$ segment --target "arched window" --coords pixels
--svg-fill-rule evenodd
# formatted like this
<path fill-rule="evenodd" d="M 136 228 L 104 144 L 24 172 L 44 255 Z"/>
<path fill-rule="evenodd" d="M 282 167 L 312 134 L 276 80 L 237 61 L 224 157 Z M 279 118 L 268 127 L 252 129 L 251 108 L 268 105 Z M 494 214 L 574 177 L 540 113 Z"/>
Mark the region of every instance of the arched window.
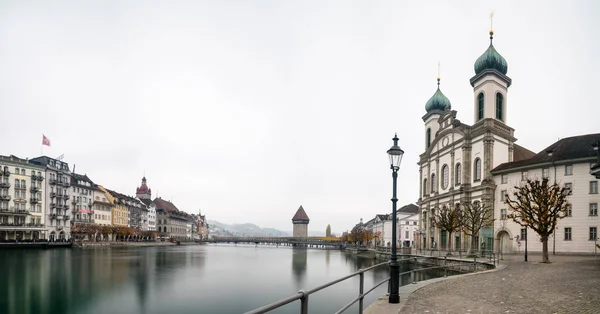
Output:
<path fill-rule="evenodd" d="M 474 164 L 474 181 L 478 181 L 481 180 L 481 160 L 480 158 L 476 158 Z"/>
<path fill-rule="evenodd" d="M 484 115 L 484 97 L 483 93 L 480 93 L 478 96 L 478 116 L 477 120 L 479 120 L 483 119 Z"/>
<path fill-rule="evenodd" d="M 456 185 L 460 185 L 461 183 L 461 164 L 459 163 L 456 164 L 455 179 L 455 183 Z"/>
<path fill-rule="evenodd" d="M 427 144 L 427 148 L 429 148 L 431 143 L 431 130 L 429 127 L 426 132 L 426 138 Z"/>
<path fill-rule="evenodd" d="M 501 93 L 497 93 L 496 96 L 496 119 L 503 121 L 503 96 Z"/>
<path fill-rule="evenodd" d="M 428 188 L 427 184 L 427 180 L 426 177 L 423 181 L 423 195 L 426 196 L 427 194 L 427 188 Z"/>
<path fill-rule="evenodd" d="M 435 179 L 435 174 L 431 174 L 431 191 L 429 192 L 434 193 L 436 191 L 435 186 L 436 188 Z"/>
<path fill-rule="evenodd" d="M 442 176 L 441 181 L 442 189 L 446 189 L 448 187 L 449 183 L 449 169 L 447 165 L 445 163 L 442 167 Z"/>

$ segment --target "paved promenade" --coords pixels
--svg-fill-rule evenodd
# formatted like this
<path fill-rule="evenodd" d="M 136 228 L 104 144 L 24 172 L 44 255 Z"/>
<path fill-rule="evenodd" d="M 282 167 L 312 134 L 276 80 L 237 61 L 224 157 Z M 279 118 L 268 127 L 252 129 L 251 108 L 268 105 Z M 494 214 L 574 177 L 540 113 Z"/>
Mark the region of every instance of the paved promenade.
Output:
<path fill-rule="evenodd" d="M 596 265 L 593 256 L 550 256 L 551 264 L 542 264 L 540 254 L 529 254 L 529 262 L 523 262 L 523 254 L 506 256 L 501 269 L 483 273 L 454 277 L 419 287 L 402 300 L 400 305 L 386 309 L 384 305 L 370 309 L 369 313 L 385 314 L 390 313 L 486 313 L 600 313 L 600 259 Z"/>

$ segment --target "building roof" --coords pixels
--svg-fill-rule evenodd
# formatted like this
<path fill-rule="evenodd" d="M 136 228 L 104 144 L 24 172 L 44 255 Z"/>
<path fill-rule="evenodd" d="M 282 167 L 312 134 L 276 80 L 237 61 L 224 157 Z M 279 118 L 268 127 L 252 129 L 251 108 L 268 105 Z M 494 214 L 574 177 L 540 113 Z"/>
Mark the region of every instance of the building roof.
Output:
<path fill-rule="evenodd" d="M 519 145 L 515 144 L 514 143 L 513 150 L 513 161 L 519 161 L 523 160 L 528 159 L 536 155 L 535 153 Z"/>
<path fill-rule="evenodd" d="M 442 111 L 447 109 L 451 109 L 451 105 L 450 101 L 441 91 L 439 86 L 440 84 L 440 78 L 438 77 L 437 81 L 438 81 L 437 85 L 438 85 L 437 89 L 433 96 L 426 102 L 425 108 L 427 112 L 429 112 L 433 110 L 440 110 Z"/>
<path fill-rule="evenodd" d="M 151 194 L 151 189 L 149 189 L 146 183 L 146 179 L 145 175 L 142 179 L 142 181 L 141 186 L 136 189 L 136 193 L 139 194 Z"/>
<path fill-rule="evenodd" d="M 397 210 L 397 212 L 401 213 L 405 213 L 414 214 L 419 212 L 419 208 L 417 205 L 413 204 L 409 204 L 407 205 L 406 205 Z"/>
<path fill-rule="evenodd" d="M 94 182 L 85 174 L 84 175 L 73 173 L 72 174 L 71 181 L 71 185 L 73 185 L 86 188 L 89 189 L 96 189 Z M 78 180 L 84 181 L 90 183 L 90 186 L 82 185 L 78 183 L 80 181 Z"/>
<path fill-rule="evenodd" d="M 596 133 L 565 138 L 559 140 L 538 153 L 529 158 L 525 159 L 501 164 L 492 170 L 492 173 L 502 172 L 511 169 L 521 167 L 532 167 L 540 164 L 565 162 L 570 160 L 581 159 L 585 158 L 590 159 L 596 157 L 598 153 L 593 147 L 594 144 L 600 142 L 600 133 Z"/>
<path fill-rule="evenodd" d="M 158 197 L 153 200 L 153 202 L 155 205 L 157 210 L 164 210 L 170 213 L 171 212 L 178 212 L 179 210 L 174 204 L 168 201 L 161 199 L 163 198 Z"/>
<path fill-rule="evenodd" d="M 493 37 L 493 31 L 490 31 L 490 44 L 488 48 L 476 61 L 474 65 L 475 74 L 477 75 L 487 70 L 495 70 L 499 72 L 504 75 L 508 74 L 507 73 L 508 67 L 507 61 L 497 52 L 492 43 Z"/>
<path fill-rule="evenodd" d="M 153 203 L 152 200 L 148 199 L 139 199 L 140 201 L 148 207 L 151 207 L 149 206 Z"/>
<path fill-rule="evenodd" d="M 295 214 L 292 219 L 292 221 L 308 221 L 310 220 L 303 208 L 301 205 Z"/>

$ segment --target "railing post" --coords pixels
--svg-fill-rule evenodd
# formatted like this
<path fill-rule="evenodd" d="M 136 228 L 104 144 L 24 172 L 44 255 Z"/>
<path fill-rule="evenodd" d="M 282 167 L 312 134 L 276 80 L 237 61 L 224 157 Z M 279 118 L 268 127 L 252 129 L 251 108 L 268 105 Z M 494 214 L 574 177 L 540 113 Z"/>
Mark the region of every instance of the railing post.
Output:
<path fill-rule="evenodd" d="M 477 272 L 477 257 L 474 257 L 474 272 Z"/>
<path fill-rule="evenodd" d="M 411 274 L 412 283 L 414 284 L 418 283 L 416 281 L 416 272 L 417 271 L 413 270 L 412 269 Z"/>
<path fill-rule="evenodd" d="M 359 278 L 360 276 L 359 295 L 359 314 L 361 314 L 363 313 L 363 309 L 364 303 L 363 305 L 364 299 L 364 294 L 363 296 L 364 290 L 364 271 L 360 270 L 358 271 L 360 271 Z"/>
<path fill-rule="evenodd" d="M 300 300 L 301 304 L 300 314 L 308 314 L 308 295 L 304 290 L 301 290 L 298 292 L 302 294 L 302 296 Z"/>
<path fill-rule="evenodd" d="M 447 277 L 447 256 L 445 256 L 444 259 L 444 277 Z"/>

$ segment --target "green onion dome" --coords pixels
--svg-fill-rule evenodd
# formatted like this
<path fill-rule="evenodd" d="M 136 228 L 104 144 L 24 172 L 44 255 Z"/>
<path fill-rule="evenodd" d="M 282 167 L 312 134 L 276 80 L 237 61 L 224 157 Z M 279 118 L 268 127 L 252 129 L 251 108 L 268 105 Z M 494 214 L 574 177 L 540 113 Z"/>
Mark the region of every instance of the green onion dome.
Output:
<path fill-rule="evenodd" d="M 477 59 L 474 65 L 475 74 L 477 75 L 488 69 L 496 70 L 504 75 L 507 75 L 508 65 L 505 59 L 497 52 L 492 43 L 493 37 L 493 30 L 490 30 L 490 45 L 486 51 Z"/>
<path fill-rule="evenodd" d="M 440 82 L 440 78 L 438 77 L 437 82 L 438 80 L 438 86 L 437 90 L 434 94 L 427 102 L 425 106 L 426 111 L 429 112 L 433 110 L 440 110 L 442 111 L 447 109 L 451 109 L 451 105 L 450 101 L 441 91 L 439 87 Z"/>

